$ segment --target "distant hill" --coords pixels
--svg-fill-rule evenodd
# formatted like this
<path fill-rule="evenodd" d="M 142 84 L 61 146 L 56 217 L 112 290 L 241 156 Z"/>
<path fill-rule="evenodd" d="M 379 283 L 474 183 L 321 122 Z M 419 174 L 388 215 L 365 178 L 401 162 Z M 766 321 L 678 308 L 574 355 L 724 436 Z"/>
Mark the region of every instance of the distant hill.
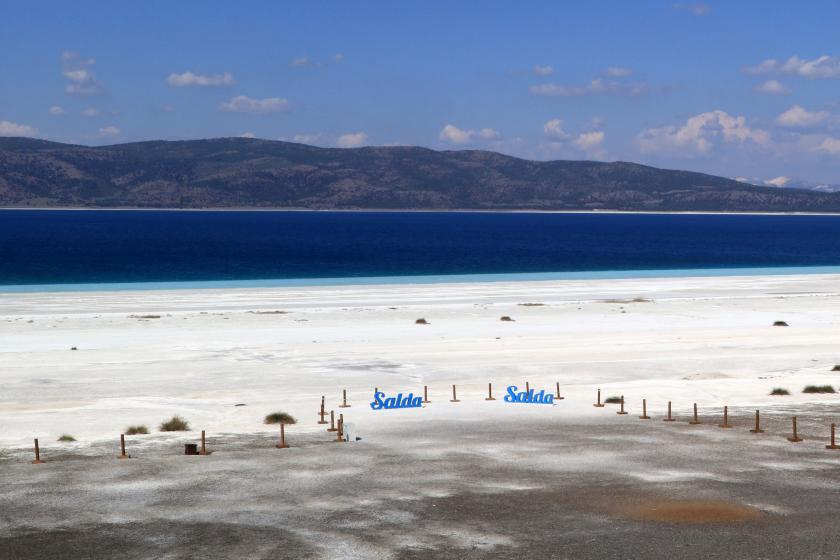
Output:
<path fill-rule="evenodd" d="M 439 151 L 417 147 L 370 147 L 351 149 L 322 148 L 293 143 L 242 138 L 177 141 L 153 141 L 98 147 L 90 147 L 23 138 L 0 138 L 0 207 L 281 208 L 344 209 L 485 209 L 687 211 L 769 211 L 840 212 L 840 194 L 752 185 L 725 178 L 693 172 L 660 169 L 632 163 L 580 161 L 530 161 L 483 150 Z"/>

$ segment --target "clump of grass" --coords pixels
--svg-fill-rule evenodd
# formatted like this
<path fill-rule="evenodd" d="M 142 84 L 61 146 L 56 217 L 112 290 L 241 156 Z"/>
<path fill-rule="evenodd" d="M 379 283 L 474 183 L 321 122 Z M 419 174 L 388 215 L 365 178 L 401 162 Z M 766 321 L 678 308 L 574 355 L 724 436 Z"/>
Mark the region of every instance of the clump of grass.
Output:
<path fill-rule="evenodd" d="M 840 372 L 840 364 L 838 364 L 833 367 L 831 371 L 834 372 Z"/>
<path fill-rule="evenodd" d="M 828 385 L 817 386 L 813 385 L 808 385 L 803 389 L 802 393 L 835 393 L 836 391 L 832 386 Z"/>
<path fill-rule="evenodd" d="M 64 434 L 59 437 L 57 441 L 62 442 L 75 442 L 76 440 L 72 435 L 66 434 Z"/>
<path fill-rule="evenodd" d="M 514 320 L 509 316 L 502 316 L 501 318 L 500 316 L 500 321 L 507 322 L 513 322 Z"/>
<path fill-rule="evenodd" d="M 422 318 L 420 318 L 415 321 L 415 324 L 421 325 L 425 325 L 429 324 L 426 319 Z"/>
<path fill-rule="evenodd" d="M 148 428 L 144 425 L 138 425 L 136 426 L 130 426 L 126 428 L 125 435 L 144 435 L 149 433 Z"/>
<path fill-rule="evenodd" d="M 790 395 L 790 393 L 787 389 L 781 388 L 775 388 L 771 391 L 770 395 L 773 396 L 783 396 Z"/>
<path fill-rule="evenodd" d="M 529 307 L 538 307 L 546 305 L 543 303 L 535 303 L 528 302 L 526 303 L 521 303 L 517 304 L 518 306 Z"/>
<path fill-rule="evenodd" d="M 607 397 L 604 401 L 604 403 L 609 404 L 620 404 L 621 402 L 621 397 L 619 396 L 609 396 L 611 397 Z"/>
<path fill-rule="evenodd" d="M 789 326 L 787 322 L 783 321 L 775 321 L 773 324 L 773 326 L 778 327 L 785 327 Z"/>
<path fill-rule="evenodd" d="M 265 417 L 264 422 L 266 424 L 296 424 L 296 419 L 288 413 L 282 412 L 276 412 L 269 414 Z"/>
<path fill-rule="evenodd" d="M 159 431 L 163 432 L 182 431 L 189 431 L 189 425 L 187 421 L 183 418 L 175 414 L 172 418 L 160 424 Z"/>

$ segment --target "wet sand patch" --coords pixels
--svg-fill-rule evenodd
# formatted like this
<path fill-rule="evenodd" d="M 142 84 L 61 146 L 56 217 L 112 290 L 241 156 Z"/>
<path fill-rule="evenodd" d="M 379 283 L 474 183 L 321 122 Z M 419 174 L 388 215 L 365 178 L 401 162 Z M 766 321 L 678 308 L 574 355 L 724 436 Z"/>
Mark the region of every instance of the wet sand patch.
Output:
<path fill-rule="evenodd" d="M 640 501 L 617 508 L 611 513 L 633 520 L 673 524 L 718 524 L 755 521 L 765 517 L 765 513 L 760 510 L 741 503 L 721 500 L 687 500 L 653 499 Z"/>

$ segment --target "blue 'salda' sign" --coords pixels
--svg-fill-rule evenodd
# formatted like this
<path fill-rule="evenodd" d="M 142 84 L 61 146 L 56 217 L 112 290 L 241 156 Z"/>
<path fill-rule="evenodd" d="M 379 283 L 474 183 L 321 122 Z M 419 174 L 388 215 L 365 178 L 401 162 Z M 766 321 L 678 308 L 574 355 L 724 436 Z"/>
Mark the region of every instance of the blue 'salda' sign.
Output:
<path fill-rule="evenodd" d="M 413 408 L 422 406 L 422 398 L 419 396 L 415 396 L 411 393 L 404 397 L 402 393 L 398 393 L 397 397 L 391 397 L 385 398 L 385 393 L 381 391 L 377 391 L 374 395 L 374 401 L 370 405 L 373 410 L 404 408 Z"/>
<path fill-rule="evenodd" d="M 554 396 L 550 393 L 546 394 L 544 390 L 540 390 L 536 395 L 534 389 L 527 391 L 517 392 L 517 386 L 507 386 L 507 394 L 504 398 L 504 402 L 513 403 L 552 404 L 554 404 Z"/>

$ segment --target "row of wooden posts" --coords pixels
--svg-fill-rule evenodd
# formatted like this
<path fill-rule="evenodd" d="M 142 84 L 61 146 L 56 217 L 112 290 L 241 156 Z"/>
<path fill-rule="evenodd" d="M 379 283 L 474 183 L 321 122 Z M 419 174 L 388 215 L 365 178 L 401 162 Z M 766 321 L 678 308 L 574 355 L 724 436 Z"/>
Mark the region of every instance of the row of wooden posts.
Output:
<path fill-rule="evenodd" d="M 798 443 L 804 441 L 798 434 L 797 425 L 797 416 L 792 416 L 792 435 L 786 438 L 789 442 Z M 830 426 L 830 444 L 825 446 L 828 449 L 840 449 L 840 445 L 836 445 L 835 436 L 836 426 L 833 422 Z M 756 409 L 755 414 L 754 428 L 750 429 L 750 433 L 759 434 L 764 432 L 760 424 L 760 411 Z M 724 429 L 733 428 L 733 425 L 729 423 L 728 410 L 728 406 L 723 406 L 723 422 L 717 426 Z M 688 423 L 691 425 L 698 425 L 702 423 L 699 419 L 698 415 L 697 404 L 694 402 L 692 419 Z M 672 403 L 668 400 L 667 414 L 663 421 L 668 422 L 673 422 L 676 420 L 672 414 Z M 642 414 L 638 419 L 649 420 L 652 418 L 647 414 L 646 399 L 642 399 Z M 623 415 L 629 414 L 625 409 L 624 395 L 621 395 L 619 403 L 620 407 L 616 414 Z M 596 402 L 593 406 L 598 408 L 602 408 L 606 405 L 601 401 L 601 390 L 598 388 Z"/>

